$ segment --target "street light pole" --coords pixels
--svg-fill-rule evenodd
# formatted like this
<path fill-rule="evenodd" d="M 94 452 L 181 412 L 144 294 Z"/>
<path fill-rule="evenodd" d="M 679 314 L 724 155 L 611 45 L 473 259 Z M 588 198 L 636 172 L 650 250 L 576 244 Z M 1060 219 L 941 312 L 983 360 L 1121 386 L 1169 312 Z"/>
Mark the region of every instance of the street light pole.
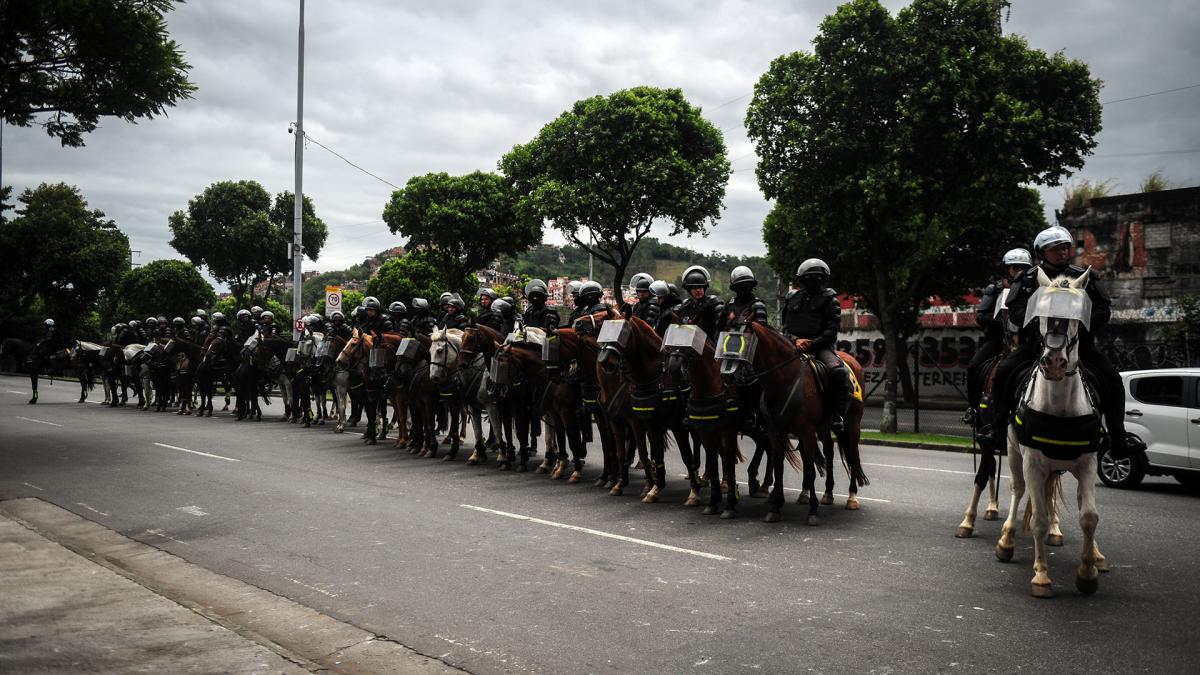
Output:
<path fill-rule="evenodd" d="M 300 8 L 298 42 L 298 64 L 297 113 L 295 127 L 295 177 L 292 256 L 293 266 L 293 300 L 292 304 L 293 324 L 293 338 L 298 340 L 301 332 L 296 329 L 295 321 L 301 318 L 302 286 L 302 265 L 303 249 L 302 245 L 303 205 L 303 191 L 302 187 L 304 135 L 303 126 L 304 56 L 304 0 L 300 0 Z"/>

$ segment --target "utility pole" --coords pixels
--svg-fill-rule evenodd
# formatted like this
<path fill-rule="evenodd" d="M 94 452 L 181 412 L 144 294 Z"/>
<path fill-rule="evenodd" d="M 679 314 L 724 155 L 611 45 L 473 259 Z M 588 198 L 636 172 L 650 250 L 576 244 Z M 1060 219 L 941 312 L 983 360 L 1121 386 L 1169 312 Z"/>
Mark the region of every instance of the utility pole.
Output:
<path fill-rule="evenodd" d="M 292 253 L 293 269 L 293 300 L 292 304 L 293 324 L 293 339 L 299 339 L 300 331 L 296 330 L 295 321 L 301 317 L 302 287 L 302 277 L 303 237 L 302 233 L 303 217 L 303 194 L 302 185 L 304 140 L 303 121 L 304 59 L 304 0 L 300 0 L 300 8 L 298 42 L 298 74 L 297 97 L 297 114 L 295 126 L 295 160 L 294 223 Z"/>

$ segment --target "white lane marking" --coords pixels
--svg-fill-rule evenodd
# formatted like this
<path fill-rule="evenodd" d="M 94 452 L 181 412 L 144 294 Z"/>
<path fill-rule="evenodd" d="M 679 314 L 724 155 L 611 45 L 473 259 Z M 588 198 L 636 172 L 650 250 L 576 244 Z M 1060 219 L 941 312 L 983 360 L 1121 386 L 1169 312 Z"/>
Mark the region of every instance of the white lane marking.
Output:
<path fill-rule="evenodd" d="M 925 467 L 921 467 L 876 463 L 871 463 L 863 462 L 863 466 L 870 466 L 886 468 L 890 468 L 914 470 L 932 472 L 960 475 L 974 476 L 976 472 L 970 472 L 958 470 L 950 470 Z"/>
<path fill-rule="evenodd" d="M 593 535 L 674 552 L 682 553 L 719 561 L 734 561 L 730 557 L 663 544 L 656 542 L 624 536 L 583 527 L 550 521 L 528 516 L 502 511 L 466 504 L 459 504 L 464 508 L 505 517 Z"/>
<path fill-rule="evenodd" d="M 891 503 L 891 500 L 876 498 L 864 497 L 858 494 L 857 499 L 864 501 L 869 501 L 883 503 Z M 797 493 L 802 492 L 802 488 L 790 488 L 785 486 L 784 488 L 785 492 L 793 492 Z M 749 488 L 748 482 L 738 481 L 738 485 L 744 487 L 748 490 Z M 847 494 L 834 493 L 834 497 L 848 498 Z M 687 474 L 679 474 L 678 478 L 688 478 Z"/>
<path fill-rule="evenodd" d="M 12 390 L 7 390 L 6 389 L 7 393 L 18 395 L 25 395 L 29 392 L 24 392 Z"/>
<path fill-rule="evenodd" d="M 109 516 L 110 514 L 100 511 L 89 505 L 81 502 L 77 502 L 76 504 L 88 510 L 103 516 Z"/>
<path fill-rule="evenodd" d="M 293 578 L 285 577 L 285 579 L 310 590 L 317 592 L 332 598 L 340 597 L 338 595 L 311 585 L 302 582 Z"/>
<path fill-rule="evenodd" d="M 41 491 L 45 490 L 42 488 L 27 482 L 26 482 L 22 484 L 24 485 L 34 489 Z"/>
<path fill-rule="evenodd" d="M 233 462 L 238 462 L 242 460 L 203 452 L 188 449 L 176 446 L 155 442 L 154 445 L 165 448 L 212 458 Z"/>
<path fill-rule="evenodd" d="M 57 427 L 62 427 L 64 425 L 55 423 L 32 418 L 25 417 L 21 416 L 16 416 L 17 418 L 25 421 L 47 425 Z"/>
<path fill-rule="evenodd" d="M 197 506 L 193 505 L 192 506 L 182 507 L 178 507 L 176 510 L 196 516 L 205 516 L 209 514 L 201 509 Z"/>
<path fill-rule="evenodd" d="M 149 529 L 144 532 L 147 534 L 154 535 L 160 537 L 173 541 L 180 544 L 187 545 L 187 542 L 180 540 L 165 534 L 163 530 L 159 528 L 154 529 Z"/>

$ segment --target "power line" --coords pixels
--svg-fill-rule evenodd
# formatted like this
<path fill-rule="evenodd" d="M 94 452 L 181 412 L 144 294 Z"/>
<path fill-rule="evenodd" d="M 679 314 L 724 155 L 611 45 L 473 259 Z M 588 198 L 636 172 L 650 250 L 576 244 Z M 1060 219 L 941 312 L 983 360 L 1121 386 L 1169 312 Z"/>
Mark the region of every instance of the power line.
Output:
<path fill-rule="evenodd" d="M 358 170 L 398 190 L 402 188 L 356 164 L 337 152 L 324 145 L 315 139 L 305 131 L 304 136 L 305 140 L 310 141 L 328 152 L 341 159 L 346 163 Z"/>
<path fill-rule="evenodd" d="M 1173 150 L 1165 150 L 1146 152 L 1124 153 L 1095 155 L 1092 157 L 1101 158 L 1109 158 L 1132 157 L 1177 154 L 1187 154 L 1200 153 L 1200 147 L 1195 149 Z"/>
<path fill-rule="evenodd" d="M 1200 83 L 1169 89 L 1128 97 L 1105 102 L 1102 102 L 1101 105 L 1109 105 L 1109 104 L 1141 99 L 1159 95 L 1198 88 L 1200 88 Z"/>

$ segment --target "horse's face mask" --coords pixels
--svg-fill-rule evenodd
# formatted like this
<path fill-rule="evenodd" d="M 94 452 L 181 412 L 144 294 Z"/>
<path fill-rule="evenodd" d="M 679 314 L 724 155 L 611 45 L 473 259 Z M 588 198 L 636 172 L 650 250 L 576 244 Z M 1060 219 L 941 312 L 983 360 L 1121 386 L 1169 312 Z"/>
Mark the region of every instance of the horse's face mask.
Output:
<path fill-rule="evenodd" d="M 740 374 L 745 372 L 742 367 L 752 363 L 757 343 L 757 337 L 750 334 L 738 332 L 722 332 L 719 336 L 716 344 L 715 355 L 716 360 L 720 362 L 720 372 L 723 377 L 730 378 L 742 378 Z"/>
<path fill-rule="evenodd" d="M 1045 378 L 1054 382 L 1077 372 L 1078 354 L 1075 348 L 1078 343 L 1081 329 L 1090 329 L 1092 302 L 1085 289 L 1090 277 L 1090 268 L 1077 278 L 1069 279 L 1062 277 L 1052 280 L 1039 267 L 1038 274 L 1039 287 L 1028 300 L 1025 325 L 1037 318 L 1043 345 L 1043 351 L 1038 364 Z"/>
<path fill-rule="evenodd" d="M 596 339 L 601 348 L 597 361 L 600 366 L 607 372 L 611 373 L 616 371 L 624 352 L 628 345 L 632 329 L 626 321 L 619 319 L 610 319 L 603 322 L 600 327 L 599 333 Z"/>

